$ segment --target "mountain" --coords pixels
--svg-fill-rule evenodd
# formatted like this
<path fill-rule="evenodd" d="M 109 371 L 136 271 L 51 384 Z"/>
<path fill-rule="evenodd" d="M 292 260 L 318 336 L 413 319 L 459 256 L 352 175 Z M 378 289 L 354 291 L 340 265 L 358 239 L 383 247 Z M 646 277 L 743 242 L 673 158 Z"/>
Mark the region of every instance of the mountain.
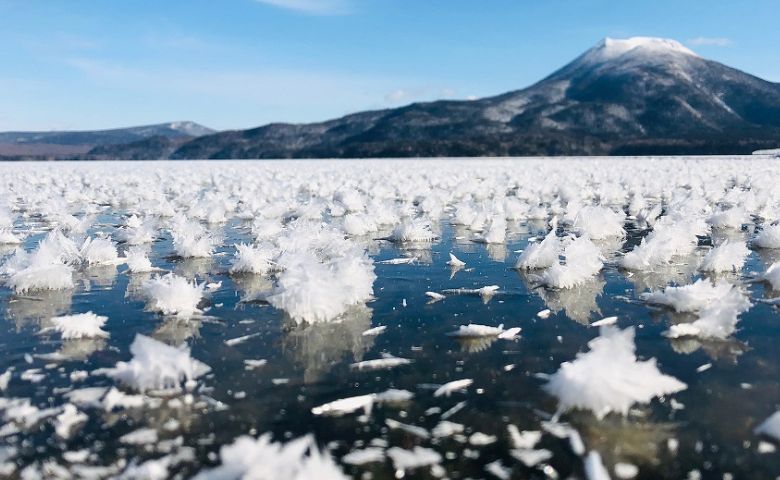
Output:
<path fill-rule="evenodd" d="M 20 158 L 69 157 L 82 157 L 96 147 L 101 148 L 107 146 L 121 144 L 129 144 L 153 138 L 166 139 L 177 146 L 187 141 L 199 136 L 215 133 L 215 131 L 193 122 L 184 121 L 116 129 L 89 131 L 12 132 L 0 132 L 0 156 Z"/>
<path fill-rule="evenodd" d="M 567 65 L 529 88 L 472 101 L 443 101 L 418 103 L 395 109 L 359 113 L 321 123 L 303 124 L 273 124 L 249 130 L 222 132 L 188 141 L 171 154 L 171 158 L 232 158 L 422 156 L 605 154 L 693 154 L 744 153 L 780 145 L 780 84 L 772 83 L 701 57 L 674 40 L 640 37 L 623 40 L 605 39 Z"/>
<path fill-rule="evenodd" d="M 187 140 L 153 138 L 137 139 L 125 144 L 96 147 L 85 156 L 89 158 L 276 158 L 561 155 L 740 154 L 780 146 L 780 86 L 700 56 L 674 40 L 641 37 L 622 40 L 605 39 L 562 68 L 528 88 L 471 101 L 441 101 L 418 103 L 393 109 L 362 112 L 319 123 L 299 124 L 275 123 L 251 129 L 218 132 Z"/>

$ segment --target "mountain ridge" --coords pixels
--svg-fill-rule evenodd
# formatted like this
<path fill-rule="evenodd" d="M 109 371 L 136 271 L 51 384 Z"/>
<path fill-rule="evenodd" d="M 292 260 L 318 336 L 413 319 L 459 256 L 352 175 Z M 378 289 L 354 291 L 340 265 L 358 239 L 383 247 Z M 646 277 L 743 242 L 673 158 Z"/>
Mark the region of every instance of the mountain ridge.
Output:
<path fill-rule="evenodd" d="M 92 149 L 121 144 L 125 145 L 151 138 L 164 138 L 179 145 L 198 136 L 214 133 L 217 131 L 191 121 L 177 121 L 157 124 L 96 130 L 29 131 L 16 131 L 0 132 L 0 157 L 15 159 L 32 158 L 84 158 Z"/>
<path fill-rule="evenodd" d="M 188 141 L 169 155 L 173 158 L 270 158 L 428 156 L 647 154 L 717 154 L 746 153 L 780 144 L 780 86 L 700 56 L 674 40 L 637 37 L 625 40 L 605 39 L 544 79 L 526 88 L 470 101 L 445 100 L 412 104 L 398 108 L 355 113 L 341 118 L 309 124 L 270 124 L 252 129 L 218 133 Z"/>
<path fill-rule="evenodd" d="M 273 123 L 249 129 L 217 132 L 190 139 L 161 139 L 145 138 L 124 144 L 96 146 L 82 158 L 174 159 L 416 157 L 465 156 L 703 154 L 748 154 L 755 150 L 776 148 L 780 143 L 780 85 L 702 57 L 675 40 L 647 37 L 635 37 L 627 39 L 604 39 L 567 64 L 527 88 L 473 100 L 443 100 L 413 103 L 402 107 L 359 112 L 317 123 Z"/>

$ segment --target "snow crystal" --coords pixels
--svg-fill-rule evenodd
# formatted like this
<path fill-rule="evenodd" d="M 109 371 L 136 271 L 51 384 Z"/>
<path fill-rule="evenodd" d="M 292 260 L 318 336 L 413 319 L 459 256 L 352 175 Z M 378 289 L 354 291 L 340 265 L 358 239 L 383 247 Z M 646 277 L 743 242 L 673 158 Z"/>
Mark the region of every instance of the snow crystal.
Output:
<path fill-rule="evenodd" d="M 118 362 L 115 367 L 103 370 L 98 372 L 115 379 L 125 385 L 141 392 L 149 390 L 162 391 L 180 391 L 183 382 L 189 384 L 210 371 L 209 367 L 203 363 L 191 357 L 189 349 L 185 347 L 180 348 L 172 347 L 138 333 L 129 348 L 134 357 L 128 362 Z"/>
<path fill-rule="evenodd" d="M 69 439 L 75 429 L 79 424 L 84 423 L 88 419 L 87 415 L 81 412 L 73 405 L 69 403 L 64 406 L 62 413 L 56 417 L 55 432 L 61 439 Z"/>
<path fill-rule="evenodd" d="M 412 450 L 408 450 L 397 447 L 393 447 L 387 450 L 387 456 L 393 461 L 393 465 L 395 469 L 400 471 L 411 470 L 427 466 L 435 465 L 441 462 L 442 458 L 440 454 L 434 450 L 425 447 L 415 446 Z"/>
<path fill-rule="evenodd" d="M 278 220 L 270 219 L 256 219 L 252 225 L 252 233 L 257 240 L 263 240 L 273 238 L 283 230 L 283 225 Z"/>
<path fill-rule="evenodd" d="M 598 247 L 586 237 L 578 237 L 567 244 L 562 251 L 566 262 L 562 264 L 557 263 L 543 272 L 541 280 L 550 287 L 566 289 L 575 287 L 586 282 L 599 273 L 603 267 L 602 256 Z"/>
<path fill-rule="evenodd" d="M 119 257 L 115 246 L 111 240 L 97 237 L 99 238 L 90 238 L 86 239 L 80 250 L 80 255 L 84 262 L 90 265 L 113 265 L 119 263 Z"/>
<path fill-rule="evenodd" d="M 513 327 L 508 329 L 507 329 L 498 335 L 498 339 L 509 340 L 513 340 L 517 338 L 522 329 L 519 327 Z"/>
<path fill-rule="evenodd" d="M 374 463 L 383 462 L 385 457 L 384 449 L 377 447 L 369 447 L 361 450 L 355 450 L 343 456 L 341 460 L 345 463 L 351 465 L 363 465 L 369 463 Z"/>
<path fill-rule="evenodd" d="M 433 303 L 439 301 L 440 301 L 446 298 L 446 296 L 436 292 L 428 291 L 424 294 L 431 299 L 428 303 Z"/>
<path fill-rule="evenodd" d="M 230 273 L 249 273 L 263 275 L 267 273 L 273 269 L 273 264 L 272 260 L 273 256 L 268 250 L 262 249 L 255 246 L 243 244 L 236 244 L 235 260 L 230 269 Z"/>
<path fill-rule="evenodd" d="M 0 228 L 0 245 L 16 245 L 21 243 L 22 239 L 17 235 L 13 233 L 10 229 L 6 228 Z"/>
<path fill-rule="evenodd" d="M 126 243 L 131 246 L 135 246 L 153 242 L 155 237 L 155 228 L 153 219 L 142 220 L 134 214 L 126 220 L 126 226 L 121 229 L 117 232 L 117 239 Z"/>
<path fill-rule="evenodd" d="M 554 227 L 545 237 L 541 242 L 529 244 L 522 253 L 518 259 L 516 264 L 516 268 L 529 270 L 534 269 L 545 269 L 557 264 L 559 255 L 559 240 L 556 235 Z"/>
<path fill-rule="evenodd" d="M 183 258 L 201 258 L 210 257 L 213 252 L 215 244 L 215 239 L 210 235 L 206 229 L 196 222 L 188 221 L 183 218 L 179 218 L 174 223 L 172 227 L 171 233 L 173 240 L 173 244 L 176 254 Z"/>
<path fill-rule="evenodd" d="M 203 285 L 201 285 L 170 273 L 160 277 L 155 277 L 144 283 L 143 288 L 144 293 L 149 301 L 149 307 L 166 315 L 175 315 L 187 317 L 200 312 L 197 307 L 203 295 Z"/>
<path fill-rule="evenodd" d="M 739 207 L 735 207 L 726 210 L 722 210 L 711 215 L 706 221 L 715 228 L 723 228 L 738 229 L 749 220 L 748 216 L 745 210 Z"/>
<path fill-rule="evenodd" d="M 505 218 L 499 216 L 495 216 L 489 220 L 482 234 L 477 237 L 476 241 L 489 244 L 500 244 L 505 242 L 507 225 Z"/>
<path fill-rule="evenodd" d="M 102 398 L 108 389 L 107 387 L 88 387 L 84 388 L 72 390 L 64 395 L 67 400 L 77 406 L 83 408 L 97 408 L 101 407 L 100 399 Z"/>
<path fill-rule="evenodd" d="M 157 443 L 158 437 L 157 429 L 152 428 L 140 428 L 119 437 L 119 441 L 123 443 L 140 445 Z"/>
<path fill-rule="evenodd" d="M 403 390 L 397 390 L 391 389 L 387 391 L 379 393 L 356 396 L 340 399 L 312 408 L 313 415 L 322 415 L 339 416 L 351 413 L 362 409 L 365 413 L 369 413 L 375 403 L 390 403 L 401 402 L 409 400 L 412 396 L 411 392 Z"/>
<path fill-rule="evenodd" d="M 430 433 L 424 428 L 418 426 L 407 424 L 391 419 L 386 419 L 385 423 L 390 429 L 397 430 L 401 430 L 412 435 L 422 439 L 426 440 L 430 437 Z"/>
<path fill-rule="evenodd" d="M 449 382 L 441 386 L 434 391 L 434 396 L 436 397 L 445 396 L 449 397 L 452 393 L 465 390 L 473 383 L 473 379 L 463 379 Z"/>
<path fill-rule="evenodd" d="M 312 408 L 312 413 L 315 415 L 332 415 L 337 416 L 351 413 L 356 411 L 362 409 L 367 413 L 370 412 L 374 402 L 374 396 L 370 395 L 364 395 L 349 397 L 331 402 Z"/>
<path fill-rule="evenodd" d="M 670 376 L 664 375 L 658 370 L 654 359 L 639 362 L 635 356 L 634 329 L 630 328 L 621 331 L 613 326 L 601 327 L 601 335 L 588 343 L 590 351 L 578 354 L 574 361 L 563 363 L 558 371 L 550 377 L 545 390 L 559 398 L 559 410 L 564 411 L 573 408 L 589 409 L 599 418 L 603 418 L 607 413 L 616 412 L 625 415 L 634 403 L 648 403 L 652 398 L 680 391 L 686 388 L 685 384 Z"/>
<path fill-rule="evenodd" d="M 697 233 L 701 233 L 701 227 L 696 220 L 681 220 L 674 217 L 665 217 L 671 220 L 656 223 L 652 232 L 642 239 L 640 244 L 620 259 L 620 266 L 627 269 L 636 270 L 650 270 L 655 267 L 670 263 L 676 257 L 687 255 L 694 251 L 698 244 Z"/>
<path fill-rule="evenodd" d="M 127 264 L 129 271 L 133 273 L 146 273 L 158 270 L 153 267 L 145 249 L 141 247 L 136 246 L 130 248 L 125 254 L 125 261 Z"/>
<path fill-rule="evenodd" d="M 286 443 L 272 442 L 270 434 L 265 434 L 256 439 L 248 436 L 242 436 L 234 440 L 232 444 L 223 446 L 220 450 L 219 455 L 222 465 L 212 469 L 203 471 L 195 476 L 193 480 L 219 480 L 240 478 L 258 480 L 301 480 L 305 479 L 332 480 L 345 480 L 349 477 L 345 476 L 329 455 L 320 451 L 317 447 L 312 436 L 305 436 Z"/>
<path fill-rule="evenodd" d="M 467 264 L 465 262 L 456 257 L 453 253 L 449 253 L 449 261 L 446 263 L 452 267 L 463 267 Z"/>
<path fill-rule="evenodd" d="M 461 325 L 458 330 L 448 333 L 449 336 L 466 338 L 471 337 L 497 336 L 504 332 L 503 324 L 497 327 L 475 324 L 470 324 L 466 325 Z"/>
<path fill-rule="evenodd" d="M 375 263 L 389 265 L 394 265 L 413 264 L 418 260 L 417 257 L 400 257 L 402 258 L 397 258 L 379 261 Z"/>
<path fill-rule="evenodd" d="M 108 338 L 108 333 L 101 329 L 108 318 L 104 316 L 99 316 L 91 312 L 86 313 L 55 317 L 49 320 L 53 325 L 42 330 L 42 332 L 53 330 L 61 333 L 62 339 L 73 339 L 99 337 Z"/>
<path fill-rule="evenodd" d="M 536 316 L 540 318 L 541 319 L 545 319 L 549 318 L 552 313 L 550 309 L 545 309 L 538 312 L 537 312 Z"/>
<path fill-rule="evenodd" d="M 760 434 L 767 435 L 780 442 L 780 411 L 774 413 L 758 426 L 756 427 L 754 431 L 756 434 Z"/>
<path fill-rule="evenodd" d="M 778 224 L 764 225 L 761 231 L 756 236 L 753 243 L 756 247 L 767 249 L 780 249 L 780 223 L 776 223 Z"/>
<path fill-rule="evenodd" d="M 618 317 L 614 316 L 610 316 L 612 317 L 607 317 L 597 321 L 595 321 L 589 324 L 590 327 L 598 327 L 615 324 L 617 321 Z"/>
<path fill-rule="evenodd" d="M 446 420 L 442 420 L 436 425 L 431 432 L 434 438 L 441 438 L 453 436 L 453 435 L 462 433 L 465 429 L 464 425 L 452 422 Z"/>
<path fill-rule="evenodd" d="M 780 262 L 774 262 L 764 273 L 762 278 L 770 283 L 770 284 L 774 290 L 780 290 Z"/>
<path fill-rule="evenodd" d="M 398 366 L 407 365 L 411 363 L 411 360 L 392 356 L 387 356 L 380 359 L 357 362 L 352 364 L 351 368 L 359 370 L 378 370 L 394 368 Z"/>
<path fill-rule="evenodd" d="M 725 339 L 733 333 L 739 320 L 738 316 L 749 309 L 752 305 L 748 299 L 738 287 L 734 286 L 722 297 L 713 301 L 699 310 L 697 320 L 690 323 L 679 323 L 671 326 L 666 335 L 672 338 L 687 336 L 693 336 L 704 338 Z"/>
<path fill-rule="evenodd" d="M 445 289 L 444 292 L 448 294 L 465 295 L 478 295 L 484 298 L 491 297 L 501 288 L 497 285 L 489 285 L 475 289 L 469 288 Z"/>
<path fill-rule="evenodd" d="M 378 230 L 377 224 L 368 215 L 360 213 L 350 213 L 345 216 L 343 222 L 343 229 L 346 234 L 352 236 L 363 236 Z"/>
<path fill-rule="evenodd" d="M 497 437 L 492 435 L 488 435 L 480 432 L 476 432 L 469 436 L 468 441 L 471 445 L 478 446 L 482 446 L 489 445 L 497 441 Z"/>
<path fill-rule="evenodd" d="M 597 451 L 591 451 L 585 459 L 585 465 L 584 465 L 586 476 L 588 480 L 611 480 L 608 472 L 602 461 L 601 456 Z"/>
<path fill-rule="evenodd" d="M 412 219 L 404 222 L 395 227 L 389 238 L 391 241 L 398 242 L 431 242 L 435 240 L 436 236 L 433 232 L 429 221 L 421 219 Z"/>
<path fill-rule="evenodd" d="M 722 272 L 737 271 L 741 270 L 750 252 L 746 245 L 742 243 L 732 243 L 727 241 L 722 244 L 714 248 L 704 257 L 701 267 L 701 271 L 712 272 Z"/>
<path fill-rule="evenodd" d="M 551 451 L 546 449 L 514 449 L 510 451 L 511 455 L 522 463 L 527 467 L 533 467 L 552 458 L 553 455 Z"/>
<path fill-rule="evenodd" d="M 57 230 L 49 234 L 38 245 L 37 249 L 28 255 L 22 250 L 17 250 L 12 258 L 5 260 L 2 270 L 11 276 L 5 281 L 8 286 L 21 293 L 33 290 L 51 290 L 68 289 L 74 286 L 72 275 L 73 270 L 69 263 L 75 263 L 80 261 L 80 255 L 74 243 Z"/>
<path fill-rule="evenodd" d="M 512 469 L 504 466 L 500 460 L 496 460 L 484 466 L 485 471 L 496 477 L 500 480 L 510 480 L 512 473 Z"/>
<path fill-rule="evenodd" d="M 267 300 L 272 306 L 286 311 L 291 318 L 297 321 L 313 323 L 330 321 L 345 313 L 350 306 L 367 301 L 373 295 L 373 283 L 375 278 L 373 262 L 364 255 L 347 255 L 332 260 L 327 263 L 321 263 L 313 254 L 301 253 L 282 260 L 285 270 L 278 275 L 276 288 Z"/>
<path fill-rule="evenodd" d="M 636 465 L 628 463 L 623 462 L 619 462 L 614 465 L 613 470 L 616 477 L 620 479 L 627 480 L 634 478 L 638 475 L 639 469 Z"/>
<path fill-rule="evenodd" d="M 515 425 L 509 424 L 507 428 L 513 448 L 518 449 L 533 449 L 542 437 L 542 432 L 538 431 L 520 431 Z"/>
<path fill-rule="evenodd" d="M 642 295 L 642 298 L 649 303 L 665 305 L 672 307 L 676 312 L 692 312 L 697 311 L 726 296 L 735 286 L 723 281 L 714 283 L 706 279 L 699 279 L 694 284 L 676 287 L 668 287 L 662 292 L 653 292 Z"/>
<path fill-rule="evenodd" d="M 171 457 L 167 456 L 159 459 L 148 460 L 140 464 L 135 461 L 133 461 L 124 469 L 119 477 L 122 480 L 164 480 L 170 477 L 168 469 L 171 462 Z"/>
<path fill-rule="evenodd" d="M 385 326 L 377 326 L 364 331 L 360 334 L 363 336 L 375 336 L 379 335 L 385 331 L 387 327 Z"/>
<path fill-rule="evenodd" d="M 102 406 L 105 411 L 110 412 L 118 408 L 139 408 L 149 404 L 154 403 L 152 399 L 143 395 L 134 395 L 126 394 L 114 387 L 112 387 L 101 400 Z"/>
<path fill-rule="evenodd" d="M 623 226 L 625 220 L 625 216 L 622 212 L 618 213 L 606 207 L 598 206 L 587 206 L 579 210 L 573 224 L 573 227 L 590 238 L 596 240 L 612 237 L 622 237 L 625 233 Z"/>
<path fill-rule="evenodd" d="M 0 375 L 0 392 L 2 392 L 6 390 L 11 379 L 12 375 L 12 371 L 13 370 L 9 369 L 4 372 L 4 373 Z"/>

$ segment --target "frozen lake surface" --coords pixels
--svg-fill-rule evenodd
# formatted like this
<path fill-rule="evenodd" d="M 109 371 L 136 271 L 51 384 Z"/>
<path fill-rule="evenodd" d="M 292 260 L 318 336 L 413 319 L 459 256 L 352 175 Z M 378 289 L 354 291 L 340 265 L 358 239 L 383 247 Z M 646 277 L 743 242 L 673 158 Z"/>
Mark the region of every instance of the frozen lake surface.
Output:
<path fill-rule="evenodd" d="M 251 478 L 255 479 L 418 478 L 775 478 L 780 472 L 780 415 L 772 417 L 780 407 L 780 264 L 780 162 L 754 157 L 700 158 L 1 163 L 0 175 L 0 478 Z"/>

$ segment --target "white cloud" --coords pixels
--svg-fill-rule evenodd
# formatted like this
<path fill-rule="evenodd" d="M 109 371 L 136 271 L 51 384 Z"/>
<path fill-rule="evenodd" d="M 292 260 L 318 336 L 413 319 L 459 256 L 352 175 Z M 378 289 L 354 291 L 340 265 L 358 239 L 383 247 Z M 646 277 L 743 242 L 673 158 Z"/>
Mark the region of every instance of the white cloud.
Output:
<path fill-rule="evenodd" d="M 297 11 L 303 13 L 317 15 L 332 15 L 349 13 L 349 9 L 347 4 L 347 0 L 255 0 L 258 2 L 277 7 Z"/>
<path fill-rule="evenodd" d="M 731 39 L 723 37 L 697 37 L 692 39 L 687 42 L 691 45 L 696 46 L 708 46 L 727 47 L 733 45 L 733 41 Z"/>
<path fill-rule="evenodd" d="M 214 43 L 209 41 L 204 40 L 195 36 L 183 34 L 161 34 L 158 32 L 152 32 L 142 37 L 142 41 L 150 47 L 157 49 L 161 48 L 183 50 L 193 50 L 201 52 L 207 49 L 214 50 Z"/>
<path fill-rule="evenodd" d="M 397 89 L 385 95 L 385 103 L 399 103 L 404 101 L 409 98 L 409 92 L 403 89 Z"/>
<path fill-rule="evenodd" d="M 457 96 L 456 90 L 448 87 L 442 88 L 427 86 L 417 86 L 419 87 L 402 88 L 391 91 L 384 96 L 385 104 L 394 105 L 419 101 L 446 99 L 451 99 Z"/>

